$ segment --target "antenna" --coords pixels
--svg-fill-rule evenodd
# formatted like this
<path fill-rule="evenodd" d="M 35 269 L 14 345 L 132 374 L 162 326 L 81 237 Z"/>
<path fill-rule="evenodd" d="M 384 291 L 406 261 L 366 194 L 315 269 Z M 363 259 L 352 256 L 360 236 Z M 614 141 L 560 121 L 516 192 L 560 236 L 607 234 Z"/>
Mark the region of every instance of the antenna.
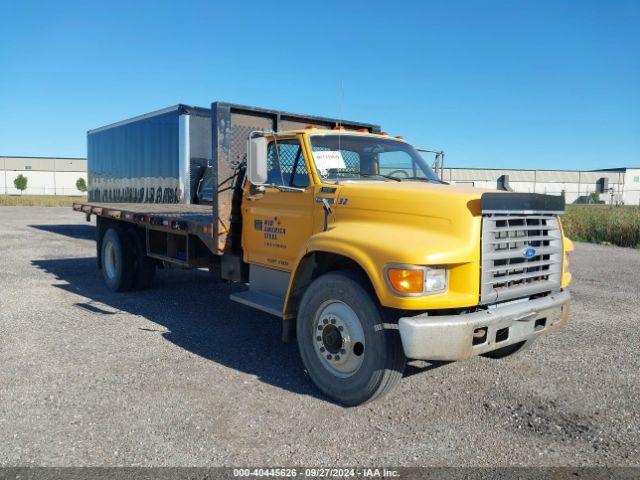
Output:
<path fill-rule="evenodd" d="M 338 151 L 341 152 L 341 143 L 340 145 L 342 126 L 343 109 L 344 99 L 344 83 L 342 79 L 340 81 L 339 111 L 338 124 Z"/>

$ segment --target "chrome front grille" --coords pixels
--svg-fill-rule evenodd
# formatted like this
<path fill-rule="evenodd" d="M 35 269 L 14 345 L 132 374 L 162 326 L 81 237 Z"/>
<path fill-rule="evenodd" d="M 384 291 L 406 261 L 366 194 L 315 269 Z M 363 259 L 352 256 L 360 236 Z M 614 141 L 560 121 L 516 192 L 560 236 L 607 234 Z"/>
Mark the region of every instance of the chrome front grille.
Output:
<path fill-rule="evenodd" d="M 554 215 L 532 214 L 488 214 L 483 216 L 482 231 L 482 259 L 480 303 L 486 304 L 523 297 L 534 294 L 559 289 L 561 284 L 562 262 L 562 238 L 558 218 Z"/>

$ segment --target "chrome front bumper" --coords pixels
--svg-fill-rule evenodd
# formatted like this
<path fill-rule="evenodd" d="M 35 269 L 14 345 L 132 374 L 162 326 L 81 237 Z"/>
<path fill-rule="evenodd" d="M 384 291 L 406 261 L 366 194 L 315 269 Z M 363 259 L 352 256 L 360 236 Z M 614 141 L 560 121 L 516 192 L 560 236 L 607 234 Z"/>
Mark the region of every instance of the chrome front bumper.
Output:
<path fill-rule="evenodd" d="M 430 316 L 426 314 L 400 318 L 399 323 L 399 330 L 405 355 L 411 359 L 436 360 L 460 360 L 530 339 L 565 324 L 568 319 L 570 293 L 565 290 L 532 300 L 509 303 L 473 313 L 442 316 Z"/>

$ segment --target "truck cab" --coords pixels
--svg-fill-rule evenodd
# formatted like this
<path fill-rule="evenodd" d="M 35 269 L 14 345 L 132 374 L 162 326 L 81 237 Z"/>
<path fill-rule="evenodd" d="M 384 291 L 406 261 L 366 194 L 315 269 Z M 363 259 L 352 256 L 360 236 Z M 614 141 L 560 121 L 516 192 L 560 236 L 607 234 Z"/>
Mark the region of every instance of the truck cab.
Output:
<path fill-rule="evenodd" d="M 381 395 L 400 379 L 406 359 L 461 360 L 477 355 L 500 358 L 516 353 L 544 333 L 562 325 L 568 318 L 571 242 L 563 235 L 559 215 L 564 209 L 564 198 L 533 194 L 519 194 L 449 185 L 439 180 L 421 155 L 402 138 L 364 131 L 310 128 L 275 133 L 253 132 L 248 142 L 247 173 L 242 188 L 242 259 L 249 267 L 249 290 L 231 296 L 235 300 L 283 317 L 286 332 L 295 332 L 303 362 L 310 376 L 323 392 L 344 404 L 358 404 Z"/>

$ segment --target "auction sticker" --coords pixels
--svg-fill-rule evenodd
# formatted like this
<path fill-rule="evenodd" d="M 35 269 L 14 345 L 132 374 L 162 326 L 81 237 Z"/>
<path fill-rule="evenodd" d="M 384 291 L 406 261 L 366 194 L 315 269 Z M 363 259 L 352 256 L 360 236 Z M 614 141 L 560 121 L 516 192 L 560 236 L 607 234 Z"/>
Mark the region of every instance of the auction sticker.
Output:
<path fill-rule="evenodd" d="M 346 169 L 346 164 L 340 151 L 314 151 L 313 155 L 316 167 L 320 174 L 324 176 L 332 169 Z"/>

